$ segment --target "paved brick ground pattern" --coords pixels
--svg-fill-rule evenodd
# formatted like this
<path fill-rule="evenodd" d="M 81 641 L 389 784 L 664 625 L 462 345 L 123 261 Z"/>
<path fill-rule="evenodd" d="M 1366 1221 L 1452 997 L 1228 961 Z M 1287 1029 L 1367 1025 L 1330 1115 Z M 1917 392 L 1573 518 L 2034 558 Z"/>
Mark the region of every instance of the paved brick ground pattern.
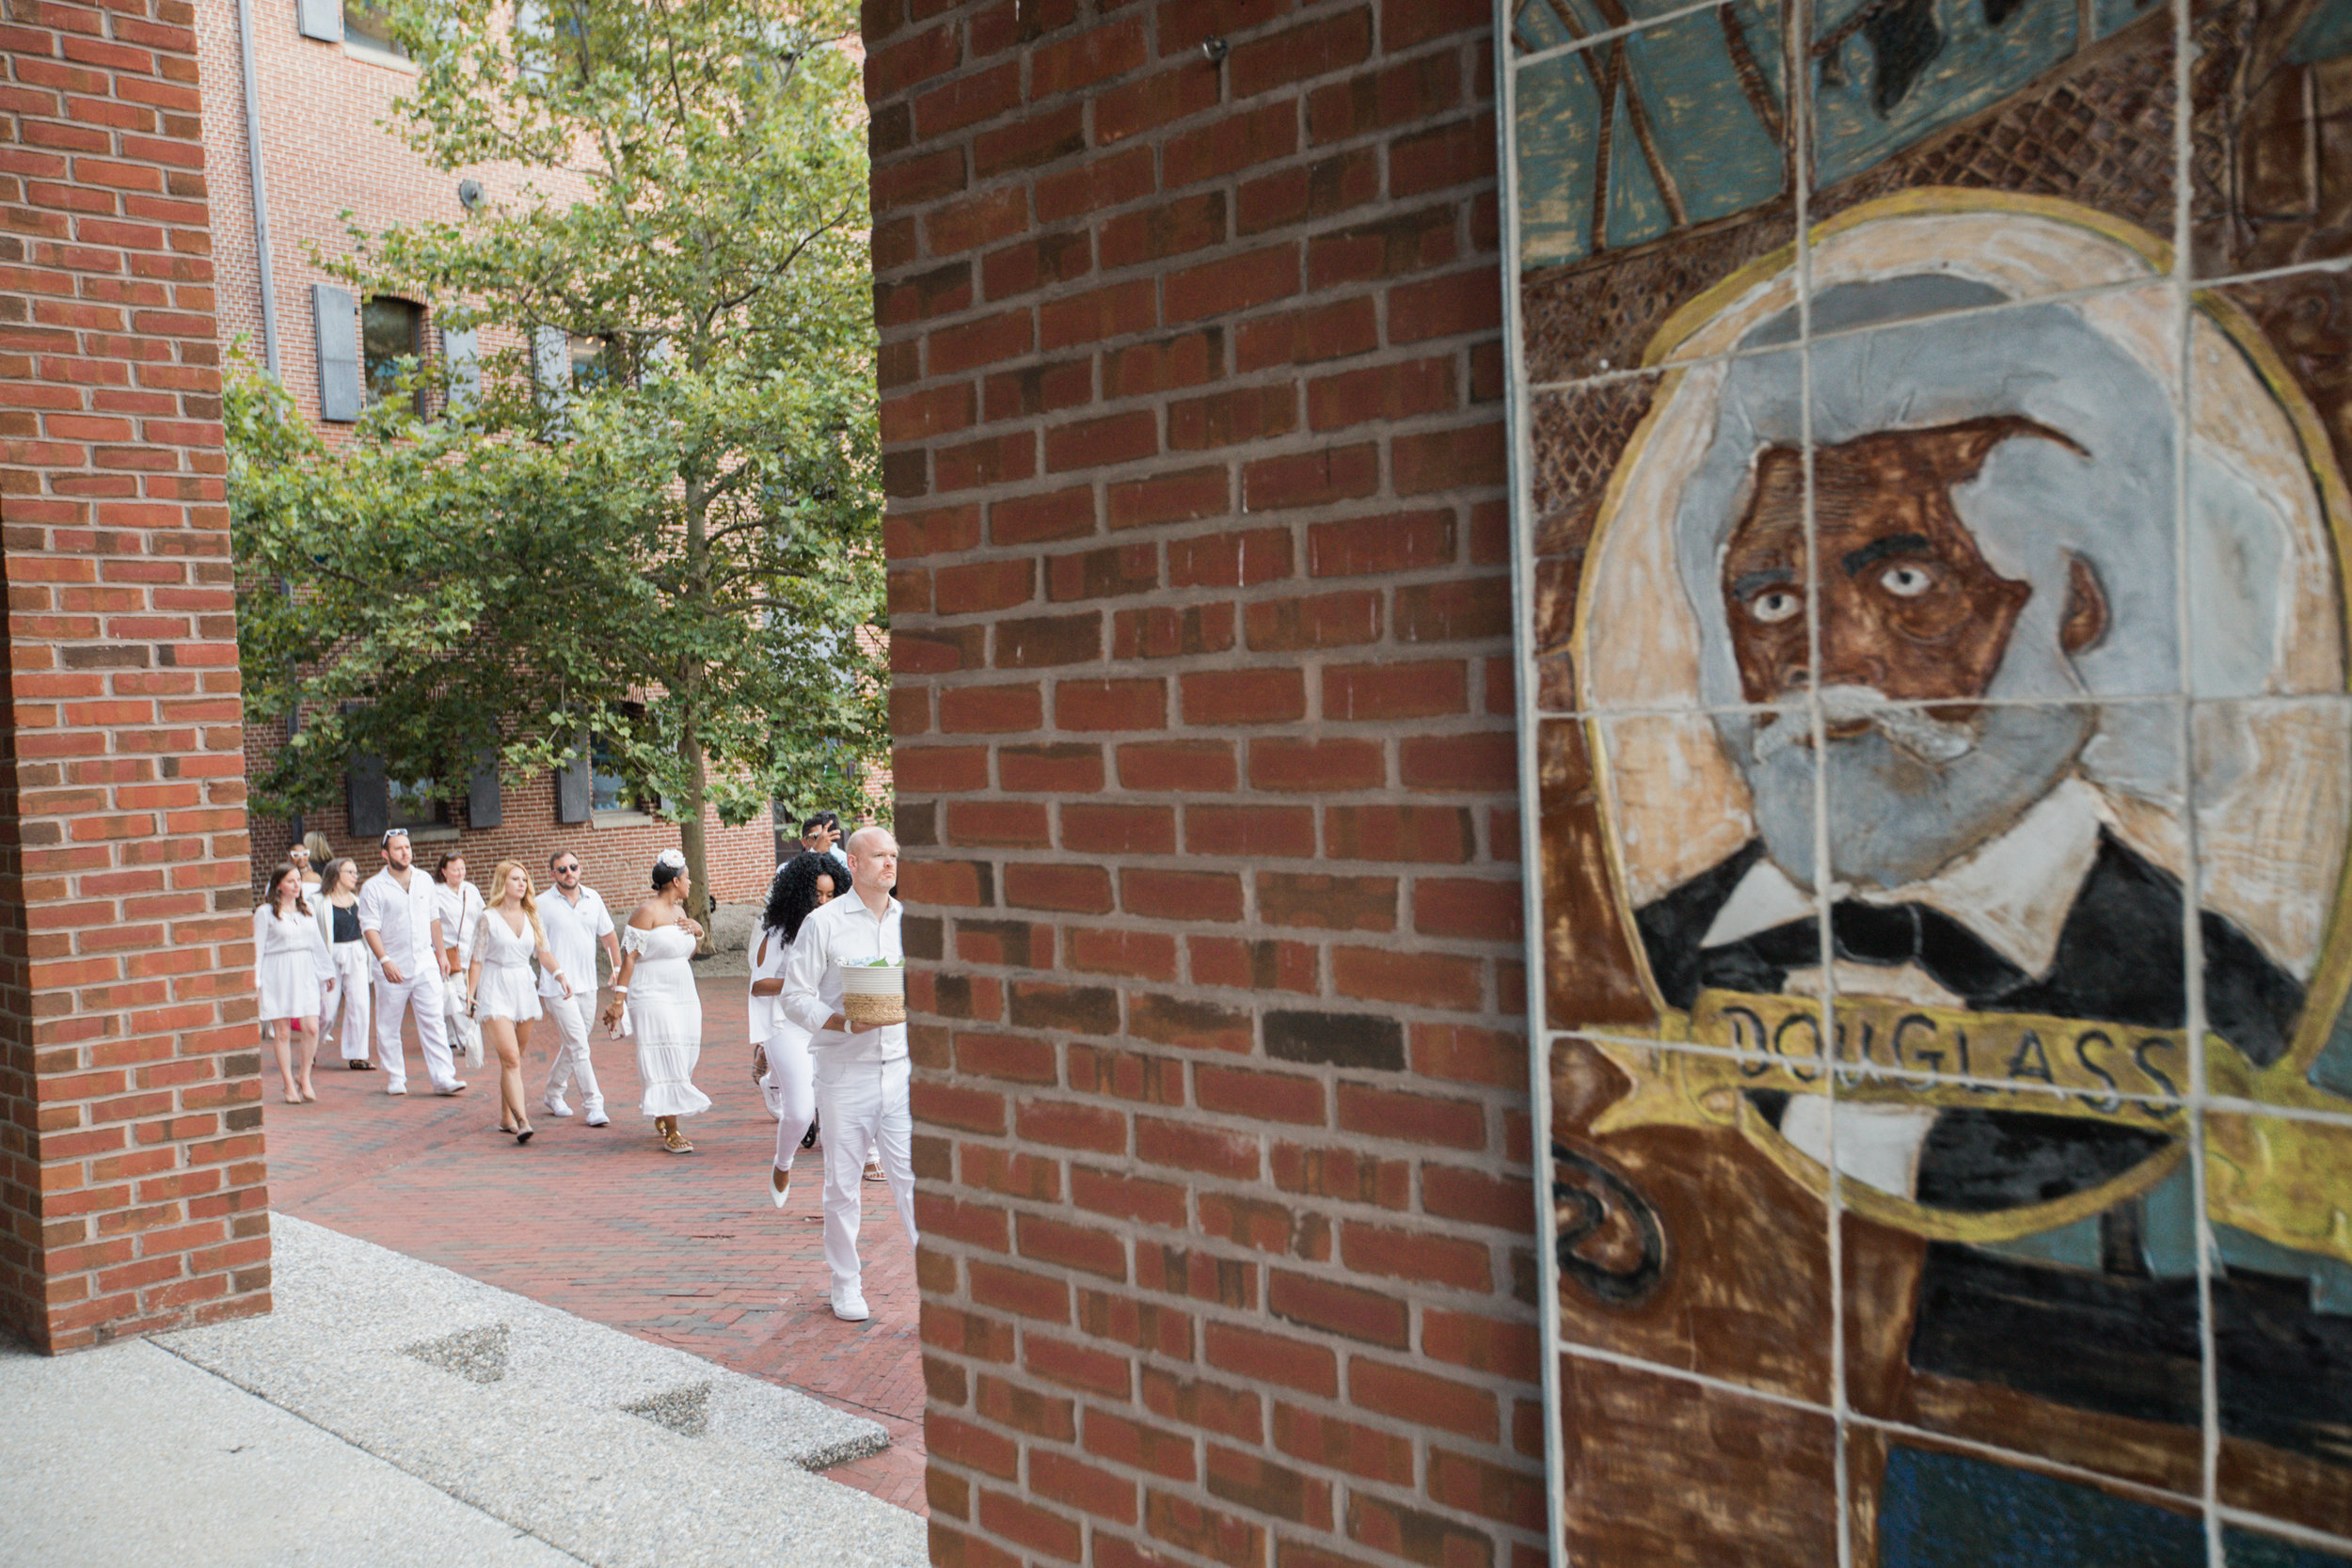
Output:
<path fill-rule="evenodd" d="M 349 1072 L 328 1055 L 316 1070 L 317 1104 L 268 1104 L 265 1122 L 272 1207 L 874 1418 L 891 1433 L 891 1448 L 827 1474 L 923 1514 L 923 1402 L 914 1259 L 883 1185 L 869 1183 L 861 1232 L 869 1322 L 845 1324 L 830 1314 L 818 1206 L 819 1150 L 801 1153 L 792 1200 L 780 1213 L 762 1196 L 774 1132 L 748 1071 L 743 980 L 718 976 L 702 981 L 706 1047 L 696 1083 L 715 1104 L 687 1124 L 698 1152 L 675 1157 L 662 1150 L 635 1109 L 638 1090 L 633 1047 L 596 1035 L 596 1056 L 612 1123 L 601 1131 L 532 1113 L 539 1131 L 528 1147 L 498 1133 L 495 1069 L 465 1072 L 472 1087 L 454 1099 L 431 1094 L 410 1037 L 409 1096 L 384 1095 L 382 1072 Z M 525 1075 L 535 1095 L 551 1060 L 548 1041 L 532 1041 Z"/>

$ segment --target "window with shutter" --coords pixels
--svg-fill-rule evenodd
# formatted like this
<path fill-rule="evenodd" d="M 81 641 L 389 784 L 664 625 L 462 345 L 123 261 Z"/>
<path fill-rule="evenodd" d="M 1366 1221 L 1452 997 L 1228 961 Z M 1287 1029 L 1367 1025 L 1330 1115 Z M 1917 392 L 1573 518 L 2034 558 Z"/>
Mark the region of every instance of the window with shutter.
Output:
<path fill-rule="evenodd" d="M 341 0 L 341 19 L 345 42 L 351 46 L 401 58 L 409 57 L 409 50 L 393 36 L 388 4 L 383 0 Z"/>
<path fill-rule="evenodd" d="M 389 296 L 372 296 L 363 304 L 361 340 L 366 401 L 372 405 L 396 393 L 399 378 L 422 353 L 424 309 L 413 301 Z M 425 389 L 420 386 L 406 399 L 421 419 L 427 415 Z"/>
<path fill-rule="evenodd" d="M 352 293 L 330 285 L 314 284 L 312 293 L 320 380 L 321 418 L 327 422 L 351 423 L 358 419 L 365 404 L 357 303 Z"/>

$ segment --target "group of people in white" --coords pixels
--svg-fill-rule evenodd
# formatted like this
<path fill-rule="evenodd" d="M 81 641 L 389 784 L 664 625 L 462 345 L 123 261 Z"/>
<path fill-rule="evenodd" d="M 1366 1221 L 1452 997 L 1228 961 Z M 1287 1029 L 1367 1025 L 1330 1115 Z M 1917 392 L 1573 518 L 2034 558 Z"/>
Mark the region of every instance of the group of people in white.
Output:
<path fill-rule="evenodd" d="M 310 833 L 271 875 L 254 919 L 256 985 L 287 1104 L 316 1101 L 312 1072 L 325 1022 L 350 1070 L 384 1069 L 387 1094 L 408 1093 L 402 1022 L 410 1013 L 434 1093 L 460 1095 L 459 1053 L 475 1068 L 497 1055 L 501 1130 L 526 1145 L 534 1133 L 522 1067 L 533 1022 L 546 1017 L 557 1031 L 552 1065 L 536 1101 L 547 1115 L 568 1118 L 575 1092 L 587 1126 L 610 1125 L 589 1039 L 600 947 L 613 972 L 601 1021 L 612 1037 L 634 1038 L 644 1114 L 670 1153 L 693 1153 L 680 1122 L 712 1104 L 692 1081 L 702 1047 L 702 1007 L 691 962 L 705 932 L 685 911 L 691 884 L 682 854 L 665 849 L 651 867 L 649 892 L 620 929 L 568 849 L 549 856 L 550 890 L 543 898 L 521 863 L 500 861 L 484 894 L 469 880 L 463 857 L 445 853 L 430 879 L 415 866 L 409 834 L 394 828 L 381 838 L 382 867 L 363 883 L 356 861 L 329 858 L 324 836 Z M 903 961 L 897 884 L 898 846 L 885 829 L 867 826 L 825 850 L 803 850 L 777 869 L 752 954 L 749 1010 L 754 1075 L 778 1128 L 766 1190 L 778 1210 L 789 1200 L 794 1154 L 822 1128 L 824 1242 L 834 1314 L 848 1322 L 867 1319 L 857 1243 L 863 1179 L 886 1180 L 910 1244 L 914 1241 L 908 1042 L 905 1022 L 862 1024 L 844 1013 L 842 964 Z"/>

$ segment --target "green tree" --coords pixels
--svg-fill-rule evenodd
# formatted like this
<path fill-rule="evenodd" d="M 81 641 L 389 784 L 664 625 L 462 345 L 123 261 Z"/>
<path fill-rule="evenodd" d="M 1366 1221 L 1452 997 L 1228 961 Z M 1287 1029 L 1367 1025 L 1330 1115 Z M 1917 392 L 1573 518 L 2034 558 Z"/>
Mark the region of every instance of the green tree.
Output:
<path fill-rule="evenodd" d="M 442 325 L 492 346 L 466 364 L 408 367 L 403 386 L 439 382 L 431 422 L 405 397 L 384 397 L 339 446 L 315 439 L 273 386 L 248 378 L 234 388 L 229 415 L 250 721 L 305 718 L 256 793 L 262 805 L 294 811 L 332 799 L 348 756 L 380 756 L 389 775 L 454 792 L 485 752 L 513 779 L 563 762 L 594 731 L 677 820 L 699 895 L 708 896 L 703 810 L 737 824 L 772 797 L 868 812 L 862 781 L 886 743 L 886 681 L 860 627 L 882 623 L 880 510 L 863 117 L 847 6 L 753 0 L 393 1 L 388 22 L 420 70 L 394 130 L 451 174 L 496 164 L 524 174 L 459 220 L 354 232 L 355 255 L 333 265 L 364 292 L 430 300 Z"/>

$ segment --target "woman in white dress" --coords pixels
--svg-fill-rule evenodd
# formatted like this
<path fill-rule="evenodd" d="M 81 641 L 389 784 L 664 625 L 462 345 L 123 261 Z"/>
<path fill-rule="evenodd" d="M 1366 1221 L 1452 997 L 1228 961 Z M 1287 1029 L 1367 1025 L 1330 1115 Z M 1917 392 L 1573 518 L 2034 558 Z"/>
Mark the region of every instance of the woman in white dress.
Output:
<path fill-rule="evenodd" d="M 312 832 L 290 846 L 286 859 L 295 869 L 304 897 L 316 911 L 324 909 L 322 859 L 313 854 L 312 842 L 323 836 Z M 319 1016 L 323 1031 L 309 1039 L 314 1056 L 318 1047 L 324 1045 L 324 1027 L 331 1023 L 333 1009 L 328 986 L 323 978 L 319 990 Z"/>
<path fill-rule="evenodd" d="M 476 1021 L 500 1062 L 501 1117 L 500 1130 L 514 1134 L 519 1146 L 534 1134 L 527 1115 L 520 1065 L 532 1022 L 542 1016 L 532 963 L 533 959 L 570 994 L 570 985 L 548 945 L 530 877 L 518 863 L 503 860 L 495 869 L 491 884 L 500 891 L 500 901 L 479 919 L 465 991 L 464 1013 Z"/>
<path fill-rule="evenodd" d="M 815 1114 L 814 1076 L 807 1032 L 786 1017 L 779 1003 L 785 964 L 804 918 L 848 886 L 848 877 L 829 853 L 803 852 L 787 861 L 774 878 L 763 916 L 763 927 L 754 950 L 749 1011 L 755 1079 L 778 1124 L 770 1184 L 771 1202 L 780 1209 L 787 1201 L 794 1154 L 809 1132 Z"/>
<path fill-rule="evenodd" d="M 485 906 L 482 893 L 467 880 L 467 864 L 462 855 L 453 851 L 442 853 L 436 867 L 433 891 L 442 942 L 447 950 L 448 972 L 453 977 L 462 973 L 475 948 Z M 461 986 L 444 985 L 443 997 L 447 1037 L 453 1050 L 462 1049 L 469 1067 L 481 1067 L 483 1060 L 478 1032 L 468 1025 Z"/>
<path fill-rule="evenodd" d="M 316 1034 L 322 981 L 331 986 L 334 971 L 295 868 L 291 863 L 279 865 L 270 876 L 263 903 L 254 912 L 255 978 L 261 1001 L 261 1020 L 271 1039 L 283 1082 L 283 1101 L 290 1104 L 315 1101 L 310 1060 Z M 304 1033 L 299 1050 L 290 1041 L 290 1034 L 298 1026 Z"/>
<path fill-rule="evenodd" d="M 325 1014 L 322 1035 L 331 1031 L 340 1042 L 340 1053 L 349 1070 L 365 1070 L 371 1067 L 372 1035 L 372 990 L 368 968 L 368 949 L 361 935 L 357 908 L 357 892 L 359 881 L 358 862 L 347 857 L 326 861 L 322 872 L 323 895 L 317 900 L 317 918 L 331 957 L 333 984 L 328 995 L 341 1004 Z"/>
<path fill-rule="evenodd" d="M 679 1117 L 705 1111 L 712 1102 L 691 1083 L 700 1052 L 701 1008 L 690 960 L 703 934 L 701 927 L 682 912 L 691 886 L 683 853 L 672 848 L 660 854 L 651 875 L 652 895 L 636 909 L 621 935 L 622 958 L 602 1020 L 608 1030 L 618 1028 L 626 1013 L 636 1037 L 643 1113 L 655 1118 L 656 1130 L 669 1152 L 689 1154 L 694 1148 L 678 1128 Z"/>

